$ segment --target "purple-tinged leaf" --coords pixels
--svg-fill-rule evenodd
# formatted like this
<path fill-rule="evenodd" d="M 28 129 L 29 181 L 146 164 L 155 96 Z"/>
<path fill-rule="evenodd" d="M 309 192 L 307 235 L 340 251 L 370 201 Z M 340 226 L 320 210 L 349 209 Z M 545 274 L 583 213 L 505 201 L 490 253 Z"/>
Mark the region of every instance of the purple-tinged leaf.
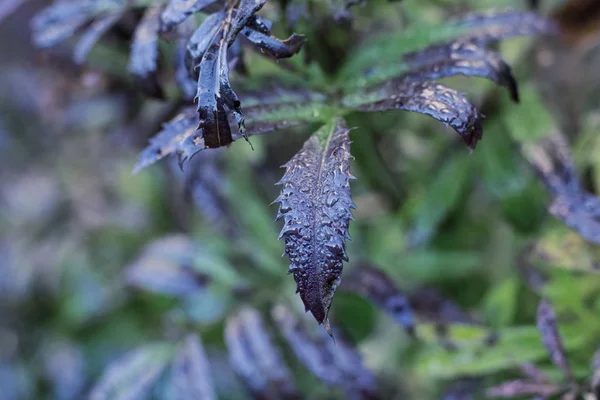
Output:
<path fill-rule="evenodd" d="M 231 45 L 239 33 L 248 23 L 253 17 L 255 13 L 261 9 L 265 4 L 267 0 L 241 0 L 231 24 L 231 28 L 225 37 L 225 40 L 228 45 Z"/>
<path fill-rule="evenodd" d="M 526 157 L 540 178 L 554 197 L 553 201 L 549 208 L 551 214 L 576 231 L 586 240 L 596 244 L 600 244 L 600 199 L 584 190 L 581 185 L 571 156 L 569 147 L 563 136 L 555 134 L 543 138 L 537 142 L 524 145 L 522 149 Z"/>
<path fill-rule="evenodd" d="M 350 153 L 349 131 L 342 120 L 334 120 L 312 135 L 299 152 L 285 165 L 286 171 L 279 184 L 284 187 L 275 202 L 280 204 L 277 220 L 284 219 L 284 225 L 279 237 L 285 237 L 285 252 L 290 260 L 289 273 L 293 273 L 299 293 L 307 311 L 311 312 L 319 324 L 324 324 L 328 331 L 328 314 L 335 291 L 341 280 L 342 264 L 347 258 L 345 247 L 349 223 L 352 218 L 351 211 L 354 205 L 350 197 Z"/>
<path fill-rule="evenodd" d="M 75 63 L 80 65 L 84 63 L 88 54 L 101 37 L 103 35 L 114 25 L 118 22 L 119 19 L 123 16 L 124 12 L 123 11 L 118 13 L 113 14 L 102 17 L 93 22 L 91 26 L 86 29 L 76 45 L 73 52 L 73 59 Z"/>
<path fill-rule="evenodd" d="M 391 316 L 395 321 L 406 329 L 409 334 L 414 333 L 414 320 L 408 297 L 399 290 L 390 278 L 381 271 L 369 265 L 361 265 L 351 271 L 342 284 L 341 289 L 348 291 L 354 292 L 369 300 Z"/>
<path fill-rule="evenodd" d="M 490 51 L 470 41 L 460 41 L 447 44 L 431 46 L 421 51 L 406 54 L 402 60 L 409 65 L 411 70 L 400 77 L 406 80 L 411 81 L 422 81 L 459 75 L 483 77 L 489 79 L 499 85 L 507 88 L 512 98 L 517 103 L 519 99 L 517 85 L 509 65 L 504 61 L 499 53 Z"/>
<path fill-rule="evenodd" d="M 198 88 L 196 96 L 198 101 L 198 105 L 197 109 L 200 120 L 199 131 L 201 129 L 205 148 L 215 148 L 225 146 L 229 144 L 233 141 L 230 127 L 223 100 L 219 95 L 220 90 L 218 53 L 220 49 L 219 44 L 212 44 L 204 54 L 200 67 L 200 76 L 198 82 Z"/>
<path fill-rule="evenodd" d="M 162 343 L 149 344 L 132 351 L 120 358 L 112 362 L 103 373 L 99 381 L 93 388 L 88 400 L 128 400 L 142 398 L 147 395 L 158 379 L 172 357 L 174 348 L 170 344 Z"/>
<path fill-rule="evenodd" d="M 273 36 L 248 28 L 244 28 L 241 33 L 251 42 L 257 45 L 261 50 L 266 52 L 273 57 L 277 59 L 287 58 L 291 57 L 299 52 L 305 42 L 304 35 L 294 33 L 287 40 L 280 40 Z"/>
<path fill-rule="evenodd" d="M 170 235 L 153 241 L 145 247 L 141 253 L 124 271 L 125 282 L 130 286 L 140 289 L 176 296 L 188 296 L 199 292 L 205 287 L 208 281 L 208 277 L 193 270 L 191 266 L 200 251 L 194 244 L 191 239 L 183 235 Z"/>
<path fill-rule="evenodd" d="M 194 32 L 187 43 L 186 64 L 189 70 L 194 70 L 199 66 L 206 51 L 215 40 L 222 26 L 225 16 L 225 12 L 219 12 L 208 16 L 198 28 Z"/>
<path fill-rule="evenodd" d="M 254 15 L 248 21 L 246 27 L 264 34 L 269 35 L 271 34 L 272 25 L 272 21 L 262 18 L 258 16 Z"/>
<path fill-rule="evenodd" d="M 342 105 L 351 109 L 367 112 L 387 111 L 396 109 L 417 112 L 430 116 L 451 127 L 461 136 L 469 148 L 474 149 L 477 143 L 482 137 L 482 117 L 478 110 L 460 93 L 436 82 L 421 82 L 397 80 L 393 80 L 382 85 L 377 88 L 347 96 L 342 100 Z"/>
<path fill-rule="evenodd" d="M 183 108 L 183 110 L 169 122 L 165 124 L 160 132 L 154 137 L 150 139 L 150 144 L 140 153 L 138 161 L 133 170 L 134 174 L 170 154 L 178 154 L 180 161 L 180 165 L 185 160 L 197 152 L 205 148 L 204 141 L 201 131 L 197 130 L 197 116 L 193 107 Z"/>
<path fill-rule="evenodd" d="M 592 391 L 595 393 L 600 394 L 600 349 L 596 350 L 593 356 L 591 364 L 592 373 L 592 377 L 590 382 Z"/>
<path fill-rule="evenodd" d="M 29 0 L 3 0 L 0 4 L 0 22 L 1 22 L 7 17 L 14 12 L 22 5 Z"/>
<path fill-rule="evenodd" d="M 241 377 L 249 391 L 258 399 L 299 399 L 289 371 L 277 349 L 273 345 L 258 311 L 248 307 L 244 307 L 236 314 L 228 319 L 225 328 L 225 338 L 229 354 L 230 365 L 237 375 Z"/>
<path fill-rule="evenodd" d="M 510 398 L 526 396 L 541 396 L 543 399 L 558 394 L 564 390 L 561 387 L 550 383 L 538 383 L 517 379 L 518 380 L 509 381 L 487 389 L 486 393 L 487 397 L 502 398 Z"/>
<path fill-rule="evenodd" d="M 44 48 L 53 46 L 70 37 L 80 28 L 85 24 L 92 13 L 93 8 L 89 1 L 81 1 L 79 2 L 59 2 L 55 3 L 36 14 L 31 21 L 32 39 L 35 46 Z"/>
<path fill-rule="evenodd" d="M 441 400 L 472 400 L 476 398 L 475 396 L 478 389 L 479 384 L 480 384 L 479 380 L 466 378 L 455 381 L 448 385 L 448 386 L 444 391 L 441 397 Z"/>
<path fill-rule="evenodd" d="M 545 300 L 541 300 L 537 312 L 537 324 L 541 337 L 541 339 L 548 352 L 553 363 L 561 369 L 567 379 L 572 380 L 572 374 L 568 360 L 566 357 L 562 340 L 557 328 L 556 317 L 553 309 L 549 302 Z"/>
<path fill-rule="evenodd" d="M 217 398 L 215 392 L 211 375 L 211 368 L 202 345 L 198 336 L 194 334 L 190 334 L 182 342 L 177 353 L 174 358 L 171 368 L 171 378 L 170 383 L 178 400 L 213 400 Z"/>
<path fill-rule="evenodd" d="M 299 361 L 303 363 L 312 374 L 327 385 L 338 386 L 344 389 L 348 399 L 378 399 L 376 380 L 374 374 L 364 366 L 360 355 L 355 348 L 338 335 L 335 342 L 329 338 L 323 330 L 314 326 L 310 327 L 309 321 L 297 315 L 294 311 L 283 305 L 278 305 L 272 309 L 272 315 L 281 333 Z"/>
<path fill-rule="evenodd" d="M 162 13 L 160 18 L 162 23 L 161 30 L 164 31 L 168 31 L 172 29 L 183 22 L 188 18 L 194 14 L 201 11 L 215 11 L 217 3 L 223 3 L 219 0 L 170 0 L 167 6 Z"/>
<path fill-rule="evenodd" d="M 474 320 L 468 313 L 464 311 L 456 304 L 450 300 L 445 298 L 439 293 L 432 289 L 422 288 L 411 293 L 409 297 L 410 305 L 414 313 L 419 317 L 438 324 L 443 325 L 454 323 L 465 324 L 475 324 Z"/>
<path fill-rule="evenodd" d="M 131 51 L 128 70 L 137 78 L 145 92 L 149 95 L 161 99 L 165 96 L 156 76 L 158 65 L 158 37 L 160 29 L 160 7 L 151 7 L 146 9 L 143 17 L 136 29 L 131 47 Z"/>

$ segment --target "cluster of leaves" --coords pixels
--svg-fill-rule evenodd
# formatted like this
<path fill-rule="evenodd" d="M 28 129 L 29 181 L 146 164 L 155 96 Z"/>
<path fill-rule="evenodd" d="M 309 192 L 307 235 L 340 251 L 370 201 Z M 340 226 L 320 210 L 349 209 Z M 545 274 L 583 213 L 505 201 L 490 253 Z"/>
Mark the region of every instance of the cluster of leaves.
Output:
<path fill-rule="evenodd" d="M 209 226 L 197 235 L 171 235 L 152 240 L 111 284 L 95 274 L 111 248 L 119 261 L 131 256 L 116 243 L 129 234 L 116 233 L 104 224 L 123 224 L 121 214 L 92 228 L 71 224 L 77 238 L 101 228 L 100 238 L 88 239 L 97 253 L 71 258 L 72 248 L 85 248 L 81 238 L 62 249 L 61 256 L 69 261 L 67 282 L 76 282 L 57 318 L 90 353 L 102 352 L 108 340 L 120 343 L 89 373 L 94 376 L 109 364 L 90 391 L 92 399 L 157 398 L 239 398 L 232 369 L 253 398 L 302 398 L 306 397 L 383 398 L 412 390 L 410 379 L 416 375 L 427 389 L 432 381 L 460 379 L 450 386 L 444 398 L 468 398 L 487 386 L 489 396 L 537 395 L 543 397 L 578 394 L 592 397 L 598 378 L 589 379 L 588 356 L 571 353 L 596 350 L 600 330 L 595 320 L 597 291 L 597 198 L 578 176 L 572 154 L 541 102 L 527 85 L 519 91 L 510 68 L 494 49 L 498 38 L 556 32 L 552 24 L 534 14 L 518 12 L 475 13 L 434 26 L 426 25 L 369 40 L 350 53 L 333 77 L 313 72 L 298 59 L 286 66 L 302 75 L 306 86 L 240 92 L 244 111 L 228 80 L 245 55 L 235 38 L 240 32 L 270 55 L 294 54 L 303 41 L 298 34 L 283 42 L 271 36 L 272 23 L 254 14 L 263 2 L 173 1 L 168 3 L 80 1 L 53 5 L 34 19 L 34 38 L 66 38 L 94 19 L 74 52 L 80 61 L 98 38 L 128 14 L 142 18 L 133 35 L 130 68 L 143 88 L 153 95 L 164 94 L 157 75 L 159 36 L 177 41 L 178 112 L 140 156 L 138 170 L 170 154 L 178 155 L 183 174 L 174 166 Z M 413 189 L 399 215 L 370 216 L 361 185 L 352 201 L 350 197 L 350 129 L 356 119 L 375 132 L 395 116 L 377 114 L 378 127 L 365 113 L 399 109 L 430 115 L 456 130 L 469 148 L 474 149 L 486 127 L 486 141 L 469 160 L 464 153 L 442 151 L 453 146 L 444 138 L 430 140 L 425 148 L 441 161 L 427 171 L 436 178 L 425 180 L 419 162 L 407 179 L 426 181 L 421 190 Z M 285 249 L 303 306 L 336 337 L 336 344 L 301 314 L 284 279 L 271 219 L 260 198 L 263 171 L 251 173 L 256 155 L 214 149 L 238 139 L 278 130 L 297 132 L 300 125 L 318 126 L 299 152 L 286 163 L 278 203 Z M 518 256 L 525 284 L 556 307 L 561 333 L 547 302 L 540 303 L 537 329 L 518 309 L 523 290 L 514 272 L 484 280 L 496 265 L 487 265 L 486 252 L 507 253 L 492 259 L 513 263 L 514 248 L 522 249 L 521 237 L 513 232 L 540 232 Z M 484 125 L 482 114 L 459 92 L 431 80 L 457 75 L 485 77 L 506 89 L 519 106 L 505 104 L 503 94 L 491 93 L 499 102 Z M 64 361 L 74 380 L 65 383 L 48 362 L 44 381 L 51 381 L 57 398 L 78 398 L 91 382 L 75 373 L 90 357 L 71 341 L 41 352 Z M 556 224 L 542 227 L 533 218 L 545 209 L 531 174 L 524 173 L 523 158 L 535 169 L 553 199 L 548 211 L 581 235 Z M 367 140 L 356 130 L 354 174 L 373 183 L 361 155 Z M 466 287 L 482 286 L 475 300 L 454 294 L 461 304 L 446 298 L 451 285 Z M 477 176 L 493 200 L 482 219 L 479 195 L 468 177 Z M 147 306 L 148 320 L 138 326 L 138 310 L 127 309 L 131 296 Z M 354 203 L 358 204 L 355 243 L 346 249 Z M 342 264 L 352 253 L 372 262 L 356 262 L 341 280 Z M 326 5 L 335 14 L 355 3 L 330 1 Z M 150 176 L 138 175 L 129 185 L 152 186 Z M 103 327 L 114 324 L 132 332 L 124 338 Z M 331 324 L 327 317 L 336 288 L 340 293 Z M 565 273 L 556 267 L 586 269 L 586 276 Z M 547 358 L 565 372 L 563 379 L 545 365 Z M 377 327 L 369 302 L 389 316 L 379 318 Z M 479 239 L 502 235 L 490 249 Z M 408 336 L 386 324 L 393 321 L 403 326 Z M 204 18 L 197 29 L 187 26 L 195 17 Z M 117 309 L 122 317 L 102 320 Z M 62 335 L 51 323 L 45 332 Z M 402 363 L 389 359 L 402 350 Z M 4 377 L 19 382 L 13 369 Z M 483 309 L 464 310 L 481 301 Z M 397 384 L 402 371 L 411 376 Z M 198 107 L 188 105 L 197 94 Z M 229 368 L 221 349 L 227 348 Z M 163 232 L 155 227 L 147 237 Z M 143 237 L 128 246 L 138 248 Z M 514 377 L 523 370 L 528 378 Z"/>

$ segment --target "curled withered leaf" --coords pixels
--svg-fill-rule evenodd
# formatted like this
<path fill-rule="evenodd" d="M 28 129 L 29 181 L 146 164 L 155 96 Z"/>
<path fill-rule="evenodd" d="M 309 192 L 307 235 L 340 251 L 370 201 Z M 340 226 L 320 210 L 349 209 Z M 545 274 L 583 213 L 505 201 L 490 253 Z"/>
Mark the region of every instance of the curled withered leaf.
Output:
<path fill-rule="evenodd" d="M 78 64 L 83 64 L 88 54 L 99 39 L 121 18 L 124 12 L 114 13 L 100 18 L 93 22 L 91 26 L 86 29 L 76 45 L 73 52 L 73 61 Z"/>
<path fill-rule="evenodd" d="M 81 27 L 85 24 L 90 16 L 94 14 L 95 8 L 91 1 L 88 0 L 75 2 L 57 2 L 39 12 L 31 21 L 32 35 L 32 39 L 34 44 L 39 47 L 50 47 L 70 37 Z"/>
<path fill-rule="evenodd" d="M 300 51 L 305 42 L 304 35 L 294 33 L 287 40 L 280 40 L 273 36 L 268 35 L 252 29 L 246 28 L 241 32 L 249 41 L 255 44 L 270 55 L 278 59 L 287 58 L 291 57 Z"/>
<path fill-rule="evenodd" d="M 199 251 L 190 238 L 183 235 L 172 235 L 157 239 L 148 244 L 130 265 L 125 268 L 124 275 L 125 281 L 128 286 L 149 291 L 177 296 L 188 296 L 200 291 L 207 285 L 208 277 L 197 272 L 190 267 Z"/>
<path fill-rule="evenodd" d="M 502 58 L 500 54 L 486 49 L 471 41 L 460 41 L 447 44 L 431 46 L 421 51 L 406 54 L 402 59 L 410 66 L 411 71 L 403 75 L 404 79 L 419 81 L 434 79 L 459 75 L 483 77 L 491 80 L 497 84 L 506 87 L 515 103 L 519 100 L 517 84 L 510 67 Z"/>
<path fill-rule="evenodd" d="M 435 290 L 427 288 L 420 288 L 410 294 L 409 298 L 410 304 L 414 313 L 421 318 L 442 325 L 454 323 L 465 324 L 471 324 L 475 323 L 473 318 L 452 301 L 444 297 Z"/>
<path fill-rule="evenodd" d="M 562 370 L 567 379 L 572 380 L 572 374 L 568 360 L 566 357 L 564 348 L 561 337 L 557 329 L 556 318 L 554 311 L 550 303 L 545 300 L 541 300 L 537 312 L 537 324 L 541 337 L 541 339 L 548 352 L 553 363 Z"/>
<path fill-rule="evenodd" d="M 543 398 L 547 398 L 557 394 L 563 391 L 562 387 L 549 383 L 543 383 L 529 382 L 518 378 L 517 380 L 509 381 L 487 389 L 486 393 L 487 397 L 506 398 L 512 398 L 526 396 L 540 396 Z"/>
<path fill-rule="evenodd" d="M 214 10 L 216 3 L 221 3 L 221 0 L 170 0 L 167 6 L 162 13 L 160 17 L 162 23 L 161 28 L 162 31 L 168 31 L 172 29 L 183 22 L 192 15 L 200 11 L 209 11 Z"/>
<path fill-rule="evenodd" d="M 453 128 L 463 139 L 469 148 L 474 149 L 477 143 L 482 137 L 482 116 L 479 112 L 461 93 L 435 82 L 425 82 L 398 80 L 392 80 L 374 89 L 344 97 L 341 103 L 346 107 L 360 111 L 371 112 L 393 110 L 397 109 L 421 113 L 432 117 Z"/>
<path fill-rule="evenodd" d="M 255 13 L 261 9 L 265 4 L 267 0 L 241 0 L 234 18 L 231 23 L 231 28 L 225 37 L 225 39 L 228 45 L 231 45 L 237 36 L 240 32 L 248 23 L 253 17 Z"/>
<path fill-rule="evenodd" d="M 225 12 L 218 12 L 208 16 L 194 32 L 187 43 L 187 51 L 185 61 L 188 69 L 195 70 L 199 65 L 206 51 L 215 39 L 225 18 Z"/>
<path fill-rule="evenodd" d="M 160 29 L 160 7 L 150 7 L 147 8 L 141 21 L 135 30 L 131 50 L 130 58 L 128 67 L 129 71 L 137 78 L 145 92 L 152 96 L 161 99 L 165 97 L 162 89 L 158 82 L 156 74 L 158 66 L 158 37 Z"/>
<path fill-rule="evenodd" d="M 177 154 L 180 159 L 180 165 L 185 160 L 197 152 L 205 148 L 204 141 L 201 131 L 197 130 L 197 118 L 195 110 L 192 106 L 185 108 L 169 122 L 165 124 L 160 132 L 154 137 L 150 139 L 150 145 L 140 153 L 138 161 L 133 170 L 134 174 L 170 154 Z"/>
<path fill-rule="evenodd" d="M 526 144 L 521 148 L 526 157 L 538 175 L 544 183 L 554 198 L 549 210 L 552 215 L 561 220 L 568 226 L 576 231 L 589 242 L 600 244 L 600 198 L 586 192 L 582 187 L 570 154 L 569 146 L 563 136 L 555 134 L 547 136 L 536 142 Z"/>
<path fill-rule="evenodd" d="M 255 398 L 266 399 L 296 399 L 300 398 L 296 392 L 290 373 L 276 347 L 274 347 L 258 311 L 249 307 L 245 307 L 227 320 L 225 331 L 225 338 L 229 354 L 229 359 L 231 367 L 243 380 L 246 386 Z"/>
<path fill-rule="evenodd" d="M 210 148 L 216 148 L 230 144 L 233 140 L 229 123 L 223 100 L 219 95 L 220 89 L 220 68 L 218 55 L 220 52 L 220 44 L 213 44 L 208 48 L 203 57 L 200 66 L 200 76 L 198 82 L 198 88 L 196 96 L 198 100 L 198 105 L 197 110 L 200 120 L 200 124 L 198 129 L 202 131 L 205 147 Z"/>
<path fill-rule="evenodd" d="M 299 293 L 307 311 L 311 312 L 317 321 L 328 329 L 328 321 L 327 317 L 335 291 L 341 280 L 342 264 L 347 258 L 345 247 L 349 223 L 352 218 L 351 211 L 354 205 L 350 197 L 350 154 L 349 131 L 342 120 L 337 119 L 331 122 L 313 134 L 298 153 L 285 165 L 286 171 L 279 184 L 283 186 L 281 193 L 275 201 L 281 205 L 276 219 L 283 219 L 285 223 L 279 237 L 285 237 L 285 252 L 290 258 L 289 273 L 293 273 Z"/>
<path fill-rule="evenodd" d="M 300 362 L 304 364 L 313 375 L 327 385 L 339 386 L 345 390 L 348 399 L 378 399 L 376 380 L 374 374 L 364 366 L 360 355 L 354 347 L 337 334 L 338 338 L 334 343 L 323 331 L 315 326 L 310 328 L 305 318 L 299 317 L 294 311 L 283 305 L 278 305 L 272 309 L 272 316 L 288 344 Z"/>
<path fill-rule="evenodd" d="M 344 290 L 354 292 L 368 299 L 387 313 L 399 324 L 405 328 L 411 335 L 414 331 L 414 320 L 408 297 L 402 293 L 388 276 L 380 270 L 368 265 L 361 265 L 351 271 L 345 279 L 341 287 Z"/>
<path fill-rule="evenodd" d="M 173 361 L 171 368 L 171 384 L 178 400 L 212 400 L 218 398 L 216 397 L 210 370 L 210 366 L 203 347 L 198 336 L 194 334 L 190 334 L 183 340 Z"/>
<path fill-rule="evenodd" d="M 158 379 L 160 375 L 166 367 L 173 353 L 173 346 L 163 343 L 156 344 L 149 344 L 132 351 L 121 358 L 116 360 L 109 365 L 102 375 L 99 381 L 93 388 L 89 397 L 90 400 L 127 400 L 137 398 L 144 398 Z"/>

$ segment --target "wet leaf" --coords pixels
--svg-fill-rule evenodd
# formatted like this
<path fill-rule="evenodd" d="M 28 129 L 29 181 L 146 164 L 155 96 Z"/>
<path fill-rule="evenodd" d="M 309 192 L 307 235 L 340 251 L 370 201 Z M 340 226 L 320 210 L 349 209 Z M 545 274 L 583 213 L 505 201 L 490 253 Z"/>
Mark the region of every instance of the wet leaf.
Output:
<path fill-rule="evenodd" d="M 488 388 L 486 394 L 488 397 L 503 398 L 511 398 L 525 396 L 533 396 L 538 395 L 544 398 L 553 396 L 563 391 L 560 386 L 548 383 L 540 383 L 530 382 L 520 379 L 506 382 L 494 387 Z"/>
<path fill-rule="evenodd" d="M 266 52 L 273 57 L 277 59 L 287 58 L 291 57 L 299 52 L 305 42 L 304 35 L 294 33 L 288 39 L 280 40 L 275 37 L 253 29 L 248 28 L 244 28 L 242 34 L 251 42 L 260 47 L 260 49 Z"/>
<path fill-rule="evenodd" d="M 204 11 L 214 10 L 217 4 L 222 2 L 219 0 L 170 0 L 167 6 L 161 14 L 160 19 L 162 24 L 161 29 L 163 31 L 168 31 L 172 29 L 176 26 L 184 22 L 188 18 L 197 12 Z"/>
<path fill-rule="evenodd" d="M 199 251 L 190 238 L 183 235 L 170 235 L 153 241 L 145 247 L 141 254 L 137 256 L 136 260 L 125 269 L 125 280 L 128 285 L 136 288 L 169 295 L 180 296 L 186 296 L 194 294 L 202 290 L 208 282 L 208 276 L 199 273 L 192 268 Z"/>
<path fill-rule="evenodd" d="M 406 329 L 410 333 L 414 333 L 414 324 L 413 313 L 406 295 L 401 292 L 390 278 L 381 271 L 369 265 L 362 264 L 351 271 L 345 279 L 341 287 L 344 290 L 354 292 L 368 299 L 392 317 L 395 321 Z"/>
<path fill-rule="evenodd" d="M 538 306 L 537 315 L 537 324 L 541 337 L 541 339 L 548 352 L 553 363 L 562 370 L 566 378 L 570 380 L 572 379 L 572 374 L 568 360 L 565 355 L 565 351 L 560 334 L 557 328 L 556 316 L 552 307 L 546 300 L 542 300 Z"/>
<path fill-rule="evenodd" d="M 87 28 L 79 40 L 73 51 L 73 56 L 74 62 L 81 65 L 85 62 L 88 54 L 101 37 L 103 35 L 110 30 L 112 26 L 116 24 L 121 17 L 123 16 L 124 12 L 117 13 L 102 17 L 93 22 L 91 26 Z"/>
<path fill-rule="evenodd" d="M 509 65 L 504 61 L 499 53 L 487 50 L 477 43 L 466 40 L 440 45 L 433 45 L 421 51 L 405 54 L 401 61 L 384 66 L 372 68 L 360 79 L 353 81 L 358 86 L 365 86 L 383 82 L 390 79 L 395 78 L 411 81 L 418 82 L 459 75 L 481 77 L 486 78 L 501 86 L 506 87 L 514 101 L 518 101 L 519 97 L 516 82 Z"/>
<path fill-rule="evenodd" d="M 230 46 L 240 32 L 249 22 L 253 18 L 255 13 L 261 9 L 265 4 L 267 0 L 241 0 L 234 18 L 231 23 L 231 28 L 225 37 L 226 43 Z"/>
<path fill-rule="evenodd" d="M 171 384 L 178 400 L 212 400 L 216 399 L 210 369 L 210 365 L 198 336 L 194 334 L 189 334 L 183 341 L 179 347 L 178 351 L 174 358 L 171 368 L 170 384 Z"/>
<path fill-rule="evenodd" d="M 311 136 L 300 151 L 285 165 L 286 171 L 279 184 L 284 187 L 275 202 L 280 204 L 277 220 L 283 219 L 285 223 L 279 237 L 285 237 L 285 253 L 289 256 L 290 262 L 289 273 L 293 273 L 299 293 L 307 311 L 311 311 L 315 319 L 329 331 L 327 317 L 334 293 L 341 280 L 342 264 L 347 258 L 345 247 L 349 223 L 352 218 L 350 210 L 354 205 L 350 197 L 350 186 L 349 181 L 353 178 L 349 171 L 350 149 L 349 131 L 342 120 L 334 120 Z"/>
<path fill-rule="evenodd" d="M 156 75 L 158 66 L 158 37 L 160 29 L 160 15 L 161 7 L 150 7 L 147 8 L 141 21 L 135 30 L 132 45 L 128 69 L 139 81 L 142 87 L 149 95 L 161 99 L 165 97 Z"/>
<path fill-rule="evenodd" d="M 344 389 L 349 399 L 378 399 L 376 382 L 373 373 L 364 366 L 360 355 L 355 348 L 338 336 L 336 343 L 328 337 L 324 331 L 316 327 L 308 328 L 309 322 L 304 318 L 299 317 L 295 312 L 283 305 L 277 305 L 272 311 L 273 318 L 288 344 L 300 362 L 304 364 L 313 375 L 327 385 L 338 386 Z"/>
<path fill-rule="evenodd" d="M 461 136 L 469 148 L 474 149 L 477 143 L 482 137 L 482 117 L 478 110 L 460 93 L 443 85 L 433 82 L 410 82 L 399 80 L 393 80 L 378 87 L 344 97 L 341 103 L 346 107 L 359 111 L 369 112 L 386 111 L 396 109 L 417 112 L 430 116 L 451 127 Z"/>
<path fill-rule="evenodd" d="M 130 352 L 124 356 L 111 363 L 103 373 L 99 381 L 93 388 L 90 395 L 90 400 L 128 400 L 136 398 L 141 398 L 149 392 L 167 365 L 173 354 L 174 348 L 172 345 L 164 343 L 155 343 L 146 345 Z"/>
<path fill-rule="evenodd" d="M 246 386 L 255 398 L 274 399 L 299 399 L 289 371 L 277 349 L 273 345 L 258 311 L 249 307 L 245 307 L 227 320 L 225 331 L 225 338 L 227 345 L 231 367 L 243 380 Z"/>

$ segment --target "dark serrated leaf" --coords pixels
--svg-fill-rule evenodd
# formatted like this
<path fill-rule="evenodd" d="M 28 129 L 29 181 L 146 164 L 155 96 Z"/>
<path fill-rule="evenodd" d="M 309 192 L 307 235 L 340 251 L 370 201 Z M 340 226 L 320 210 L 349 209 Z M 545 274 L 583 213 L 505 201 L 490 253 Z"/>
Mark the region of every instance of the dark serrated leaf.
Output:
<path fill-rule="evenodd" d="M 104 371 L 99 381 L 93 388 L 89 397 L 90 400 L 128 400 L 140 398 L 144 398 L 152 388 L 167 365 L 173 354 L 173 346 L 165 343 L 158 343 L 154 344 L 149 344 L 132 351 L 109 364 L 108 368 Z"/>
<path fill-rule="evenodd" d="M 150 143 L 146 149 L 140 153 L 138 161 L 133 170 L 133 173 L 137 173 L 142 169 L 171 154 L 178 154 L 181 163 L 192 155 L 205 148 L 202 131 L 197 130 L 197 118 L 195 110 L 192 106 L 185 108 L 169 122 L 164 125 L 162 130 L 154 137 L 150 139 Z"/>
<path fill-rule="evenodd" d="M 88 54 L 99 39 L 121 18 L 124 12 L 117 13 L 102 17 L 93 22 L 91 26 L 86 29 L 76 45 L 73 52 L 73 58 L 74 62 L 81 65 L 85 62 Z"/>
<path fill-rule="evenodd" d="M 230 365 L 237 375 L 241 377 L 249 391 L 258 399 L 300 399 L 291 379 L 291 374 L 278 351 L 273 345 L 258 311 L 252 308 L 244 307 L 236 314 L 228 319 L 225 328 L 225 338 L 229 354 Z"/>
<path fill-rule="evenodd" d="M 454 323 L 467 324 L 471 324 L 475 323 L 474 319 L 466 312 L 460 308 L 457 304 L 443 296 L 435 290 L 427 288 L 420 288 L 410 294 L 409 299 L 410 305 L 414 313 L 421 318 L 439 324 L 444 325 Z"/>
<path fill-rule="evenodd" d="M 541 336 L 541 339 L 548 352 L 553 363 L 561 369 L 567 379 L 572 380 L 572 374 L 568 360 L 566 357 L 564 348 L 560 334 L 558 331 L 555 313 L 550 303 L 545 300 L 541 300 L 537 312 L 537 326 Z"/>
<path fill-rule="evenodd" d="M 541 396 L 545 398 L 555 395 L 563 391 L 560 386 L 548 383 L 537 383 L 525 381 L 526 380 L 516 379 L 518 380 L 509 381 L 487 389 L 486 393 L 488 397 L 503 398 L 512 398 L 526 396 Z"/>
<path fill-rule="evenodd" d="M 354 292 L 368 299 L 387 313 L 399 324 L 405 328 L 410 334 L 414 333 L 414 320 L 408 297 L 399 290 L 390 278 L 381 271 L 371 266 L 363 264 L 351 271 L 345 279 L 341 287 L 344 290 Z"/>
<path fill-rule="evenodd" d="M 219 0 L 170 0 L 160 17 L 162 26 L 161 27 L 161 31 L 168 31 L 172 29 L 183 22 L 188 18 L 194 14 L 201 11 L 208 11 L 215 10 L 217 3 L 223 3 Z"/>
<path fill-rule="evenodd" d="M 419 82 L 399 80 L 393 80 L 376 88 L 344 97 L 341 103 L 346 107 L 359 111 L 370 112 L 394 110 L 396 109 L 417 112 L 430 116 L 453 128 L 463 139 L 469 148 L 474 149 L 482 136 L 482 116 L 479 112 L 461 93 L 435 82 Z"/>
<path fill-rule="evenodd" d="M 183 235 L 170 235 L 153 241 L 145 247 L 141 253 L 124 271 L 124 278 L 127 285 L 140 289 L 176 296 L 188 296 L 199 292 L 205 287 L 208 281 L 208 277 L 195 271 L 191 267 L 199 251 L 191 239 Z"/>
<path fill-rule="evenodd" d="M 81 27 L 85 24 L 93 12 L 93 5 L 88 1 L 79 1 L 77 2 L 58 2 L 44 9 L 34 16 L 31 21 L 32 37 L 33 43 L 38 47 L 50 47 L 70 37 Z"/>
<path fill-rule="evenodd" d="M 280 40 L 273 36 L 248 28 L 244 28 L 241 33 L 251 42 L 257 45 L 261 50 L 266 52 L 273 57 L 279 59 L 291 57 L 299 52 L 305 42 L 304 35 L 294 33 L 287 40 Z"/>
<path fill-rule="evenodd" d="M 328 337 L 323 330 L 313 326 L 309 328 L 309 321 L 298 316 L 294 311 L 283 305 L 278 305 L 272 309 L 272 316 L 286 341 L 300 362 L 304 364 L 313 375 L 327 385 L 339 386 L 345 390 L 347 399 L 378 399 L 376 380 L 372 372 L 363 365 L 361 357 L 356 349 L 338 334 L 335 342 Z"/>
<path fill-rule="evenodd" d="M 350 210 L 354 205 L 350 197 L 350 186 L 349 181 L 353 178 L 349 170 L 350 150 L 349 131 L 342 120 L 337 119 L 331 122 L 311 136 L 300 151 L 285 165 L 286 171 L 279 184 L 284 186 L 275 202 L 280 204 L 277 220 L 283 219 L 285 223 L 279 237 L 285 237 L 285 252 L 290 258 L 289 273 L 293 273 L 297 288 L 307 311 L 311 311 L 317 321 L 328 329 L 328 321 L 327 317 L 334 293 L 341 280 L 342 264 L 347 258 L 345 250 L 345 241 L 348 236 L 348 227 L 352 216 Z"/>
<path fill-rule="evenodd" d="M 211 375 L 211 367 L 205 353 L 204 349 L 198 336 L 194 334 L 190 334 L 182 342 L 172 364 L 170 382 L 177 400 L 212 400 L 217 398 L 215 392 Z"/>
<path fill-rule="evenodd" d="M 138 80 L 144 91 L 149 95 L 161 99 L 165 97 L 156 75 L 158 67 L 158 37 L 160 29 L 160 15 L 161 7 L 150 7 L 147 8 L 141 21 L 135 30 L 132 45 L 128 69 Z"/>
<path fill-rule="evenodd" d="M 197 69 L 199 70 L 199 66 L 206 51 L 216 38 L 221 28 L 226 15 L 224 12 L 220 12 L 209 15 L 194 32 L 187 43 L 187 51 L 185 61 L 187 67 L 190 71 Z"/>

